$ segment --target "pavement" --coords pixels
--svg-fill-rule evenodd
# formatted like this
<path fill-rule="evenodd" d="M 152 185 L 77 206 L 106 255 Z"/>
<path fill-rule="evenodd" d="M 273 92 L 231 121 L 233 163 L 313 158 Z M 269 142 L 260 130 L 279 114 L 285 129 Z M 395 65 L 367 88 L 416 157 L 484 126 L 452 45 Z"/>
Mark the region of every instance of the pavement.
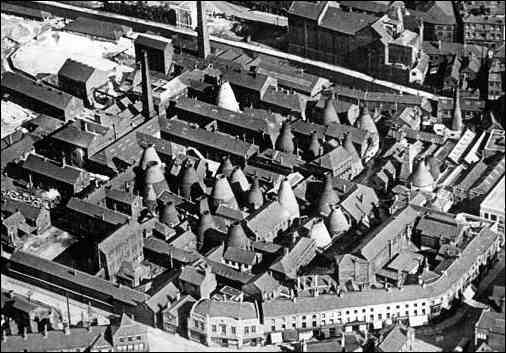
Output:
<path fill-rule="evenodd" d="M 169 333 L 159 329 L 153 328 L 148 328 L 148 339 L 150 347 L 150 351 L 181 352 L 239 352 L 237 351 L 246 352 L 277 352 L 281 351 L 279 347 L 274 345 L 262 346 L 244 346 L 239 350 L 233 348 L 219 347 L 210 347 L 174 334 Z"/>
<path fill-rule="evenodd" d="M 464 337 L 472 338 L 474 335 L 474 326 L 483 310 L 463 303 L 461 307 L 457 308 L 454 315 L 434 325 L 416 328 L 416 337 L 441 347 L 445 351 L 452 351 L 458 343 Z M 499 283 L 504 283 L 505 255 L 504 248 L 499 254 L 499 260 L 490 270 L 487 274 L 480 282 L 474 298 L 483 301 L 485 301 L 492 285 Z"/>

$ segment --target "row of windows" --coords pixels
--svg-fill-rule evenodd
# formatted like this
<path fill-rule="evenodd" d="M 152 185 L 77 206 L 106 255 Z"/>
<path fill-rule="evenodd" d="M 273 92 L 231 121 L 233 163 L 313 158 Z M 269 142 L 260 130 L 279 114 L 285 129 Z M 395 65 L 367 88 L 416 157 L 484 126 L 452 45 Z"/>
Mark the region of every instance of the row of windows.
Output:
<path fill-rule="evenodd" d="M 123 342 L 128 341 L 130 342 L 136 340 L 140 340 L 142 339 L 141 336 L 135 336 L 137 337 L 130 336 L 128 337 L 123 337 L 119 338 L 119 342 Z"/>
<path fill-rule="evenodd" d="M 116 347 L 117 351 L 131 351 L 135 352 L 138 351 L 144 351 L 145 349 L 144 343 L 140 343 L 138 344 L 134 344 L 118 346 Z"/>
<path fill-rule="evenodd" d="M 243 329 L 243 334 L 246 335 L 253 334 L 257 333 L 256 332 L 256 327 L 257 326 L 254 325 L 250 326 L 244 326 Z M 223 324 L 220 324 L 219 326 L 221 334 L 226 335 L 227 333 L 227 326 Z M 230 326 L 230 331 L 232 335 L 237 335 L 237 328 L 234 326 Z M 218 330 L 217 325 L 212 325 L 212 332 L 214 333 L 218 332 Z"/>

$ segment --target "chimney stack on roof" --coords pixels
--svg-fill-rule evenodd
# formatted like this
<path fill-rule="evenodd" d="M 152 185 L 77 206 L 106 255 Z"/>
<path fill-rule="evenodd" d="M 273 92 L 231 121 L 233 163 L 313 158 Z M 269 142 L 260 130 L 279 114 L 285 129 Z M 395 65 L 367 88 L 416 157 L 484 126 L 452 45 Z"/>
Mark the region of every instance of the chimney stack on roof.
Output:
<path fill-rule="evenodd" d="M 328 216 L 331 210 L 330 207 L 338 203 L 339 201 L 339 197 L 334 188 L 333 183 L 332 177 L 329 172 L 325 176 L 324 186 L 317 205 L 317 211 L 318 215 L 323 215 Z"/>
<path fill-rule="evenodd" d="M 287 177 L 281 183 L 278 192 L 279 203 L 289 212 L 292 219 L 300 217 L 300 213 L 299 206 L 291 185 Z"/>
<path fill-rule="evenodd" d="M 214 219 L 208 210 L 204 211 L 200 217 L 199 224 L 197 231 L 197 235 L 198 237 L 197 242 L 197 246 L 198 250 L 201 250 L 204 245 L 205 241 L 205 236 L 206 232 L 210 229 L 215 229 L 215 224 Z"/>
<path fill-rule="evenodd" d="M 264 200 L 263 194 L 259 184 L 258 178 L 255 175 L 253 178 L 253 183 L 248 193 L 246 201 L 248 206 L 249 207 L 254 210 L 256 210 L 260 208 L 263 204 Z"/>
<path fill-rule="evenodd" d="M 202 59 L 206 59 L 209 55 L 211 51 L 207 24 L 206 1 L 197 1 L 197 21 L 198 47 L 199 57 Z"/>
<path fill-rule="evenodd" d="M 147 120 L 155 115 L 155 113 L 152 92 L 151 80 L 149 67 L 148 60 L 148 55 L 147 51 L 143 50 L 142 53 L 141 63 L 142 85 L 143 114 Z"/>
<path fill-rule="evenodd" d="M 276 142 L 276 146 L 275 146 L 277 150 L 288 153 L 294 153 L 295 149 L 295 145 L 293 139 L 293 133 L 292 135 L 290 124 L 287 122 L 285 122 L 282 127 L 281 131 L 278 137 Z"/>
<path fill-rule="evenodd" d="M 193 186 L 199 182 L 198 176 L 192 162 L 187 161 L 181 177 L 181 180 L 179 189 L 182 196 L 187 199 L 191 199 L 192 194 Z"/>

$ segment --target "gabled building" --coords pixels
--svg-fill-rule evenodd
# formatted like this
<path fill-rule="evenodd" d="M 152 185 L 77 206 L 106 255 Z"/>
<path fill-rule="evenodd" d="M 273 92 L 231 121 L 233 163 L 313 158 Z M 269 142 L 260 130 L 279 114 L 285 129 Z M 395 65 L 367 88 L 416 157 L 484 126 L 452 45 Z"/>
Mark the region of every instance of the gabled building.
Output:
<path fill-rule="evenodd" d="M 71 94 L 76 97 L 80 98 L 84 102 L 90 106 L 94 106 L 94 90 L 102 87 L 106 85 L 108 81 L 107 73 L 103 71 L 68 58 L 58 72 L 58 86 L 64 91 Z"/>

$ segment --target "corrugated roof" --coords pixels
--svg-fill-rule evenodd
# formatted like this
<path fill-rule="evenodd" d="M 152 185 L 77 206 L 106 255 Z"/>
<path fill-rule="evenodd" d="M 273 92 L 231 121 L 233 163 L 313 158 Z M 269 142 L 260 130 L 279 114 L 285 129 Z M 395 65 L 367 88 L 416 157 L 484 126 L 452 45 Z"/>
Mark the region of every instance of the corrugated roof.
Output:
<path fill-rule="evenodd" d="M 288 12 L 289 15 L 294 15 L 306 18 L 313 20 L 316 20 L 325 6 L 326 1 L 320 1 L 316 2 L 312 1 L 292 1 L 291 5 Z"/>

